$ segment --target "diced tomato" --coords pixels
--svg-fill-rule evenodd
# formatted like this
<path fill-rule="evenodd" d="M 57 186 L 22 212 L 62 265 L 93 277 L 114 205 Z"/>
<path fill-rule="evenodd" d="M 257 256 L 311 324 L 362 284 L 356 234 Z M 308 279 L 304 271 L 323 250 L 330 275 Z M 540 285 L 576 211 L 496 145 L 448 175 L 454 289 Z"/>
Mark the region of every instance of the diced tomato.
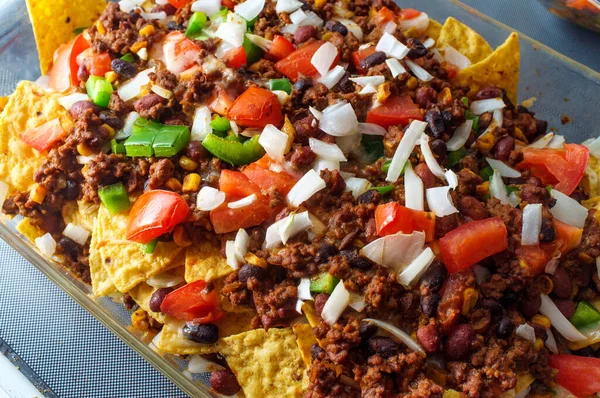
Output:
<path fill-rule="evenodd" d="M 217 113 L 222 116 L 226 116 L 229 110 L 233 104 L 234 100 L 227 92 L 223 87 L 217 86 L 213 92 L 211 101 L 208 106 L 211 111 Z"/>
<path fill-rule="evenodd" d="M 47 151 L 57 143 L 65 136 L 65 132 L 60 123 L 59 118 L 56 118 L 37 127 L 28 130 L 20 134 L 21 139 L 28 145 L 36 149 L 41 152 Z"/>
<path fill-rule="evenodd" d="M 269 124 L 280 126 L 283 121 L 283 116 L 280 103 L 276 95 L 269 90 L 252 86 L 236 99 L 227 113 L 229 119 L 244 127 L 249 127 L 262 128 Z"/>
<path fill-rule="evenodd" d="M 316 76 L 318 72 L 311 62 L 312 57 L 315 53 L 324 43 L 324 41 L 315 41 L 296 50 L 276 63 L 275 68 L 281 73 L 293 81 L 296 81 L 300 75 L 311 77 Z M 333 65 L 337 64 L 339 57 L 339 53 L 334 61 Z"/>
<path fill-rule="evenodd" d="M 236 2 L 235 2 L 232 0 L 222 0 L 221 3 L 221 5 L 229 9 L 229 10 L 233 10 L 235 8 Z"/>
<path fill-rule="evenodd" d="M 365 49 L 353 52 L 352 57 L 352 61 L 354 66 L 357 71 L 361 73 L 365 73 L 366 71 L 362 68 L 360 66 L 360 62 L 364 59 L 376 52 L 376 46 L 370 46 L 366 48 Z"/>
<path fill-rule="evenodd" d="M 177 289 L 166 295 L 160 307 L 161 312 L 176 319 L 188 321 L 193 321 L 198 324 L 213 323 L 221 319 L 224 315 L 219 306 L 219 298 L 215 289 L 206 292 L 206 282 L 202 280 L 198 280 Z"/>
<path fill-rule="evenodd" d="M 234 201 L 253 194 L 260 196 L 262 195 L 261 189 L 249 180 L 247 176 L 240 172 L 228 170 L 222 170 L 219 179 L 219 190 L 226 194 L 228 200 Z"/>
<path fill-rule="evenodd" d="M 380 10 L 371 17 L 371 22 L 376 26 L 382 26 L 391 21 L 396 22 L 398 17 L 393 11 L 386 7 L 382 7 Z"/>
<path fill-rule="evenodd" d="M 442 256 L 448 272 L 453 273 L 463 270 L 488 257 L 498 253 L 504 250 L 508 247 L 508 234 L 506 226 L 500 217 L 495 217 L 471 222 L 462 225 L 446 234 L 439 242 Z"/>
<path fill-rule="evenodd" d="M 201 50 L 200 47 L 190 40 L 182 33 L 178 31 L 173 31 L 166 36 L 163 45 L 163 50 L 166 66 L 169 71 L 177 75 L 194 65 L 198 58 Z"/>
<path fill-rule="evenodd" d="M 560 354 L 555 354 L 548 357 L 550 366 L 558 371 L 555 381 L 570 392 L 578 397 L 586 397 L 596 393 L 600 392 L 600 358 L 578 356 L 574 355 Z"/>
<path fill-rule="evenodd" d="M 224 56 L 224 61 L 228 67 L 236 69 L 240 68 L 247 64 L 247 60 L 246 53 L 243 47 L 239 47 L 228 51 Z"/>
<path fill-rule="evenodd" d="M 278 61 L 286 57 L 292 53 L 296 50 L 295 46 L 289 41 L 282 36 L 276 34 L 273 39 L 272 44 L 269 50 L 265 55 L 270 60 Z"/>
<path fill-rule="evenodd" d="M 188 205 L 184 198 L 175 192 L 162 190 L 152 190 L 144 193 L 137 199 L 133 205 L 129 214 L 126 235 L 126 239 L 136 242 L 145 244 L 158 237 L 173 230 L 179 224 L 186 220 L 190 210 Z"/>
<path fill-rule="evenodd" d="M 180 8 L 191 1 L 193 0 L 168 0 L 168 1 L 170 4 L 178 9 Z"/>
<path fill-rule="evenodd" d="M 552 258 L 555 249 L 555 245 L 530 245 L 526 246 L 520 246 L 515 249 L 515 256 L 521 261 L 520 265 L 526 267 L 529 275 L 536 276 L 543 273 L 547 264 Z"/>
<path fill-rule="evenodd" d="M 589 158 L 589 151 L 585 146 L 576 144 L 564 144 L 564 150 L 547 148 L 542 149 L 530 148 L 525 148 L 522 150 L 523 156 L 523 161 L 516 166 L 523 170 L 529 170 L 533 176 L 540 178 L 545 185 L 553 185 L 555 189 L 569 196 L 576 188 L 582 179 L 588 164 Z"/>
<path fill-rule="evenodd" d="M 569 7 L 574 8 L 580 10 L 586 10 L 591 11 L 595 13 L 600 13 L 600 7 L 599 7 L 593 2 L 589 0 L 566 0 L 566 5 Z"/>
<path fill-rule="evenodd" d="M 112 71 L 111 62 L 111 58 L 108 52 L 102 53 L 94 53 L 91 48 L 89 48 L 80 54 L 76 58 L 78 66 L 84 63 L 86 68 L 91 75 L 96 76 L 104 76 L 106 72 Z"/>
<path fill-rule="evenodd" d="M 284 171 L 277 172 L 270 169 L 271 164 L 275 162 L 267 155 L 266 155 L 258 161 L 249 165 L 243 170 L 243 174 L 247 176 L 252 183 L 264 190 L 274 187 L 280 193 L 285 196 L 292 188 L 296 183 L 298 179 L 294 176 Z"/>
<path fill-rule="evenodd" d="M 459 69 L 454 65 L 449 63 L 445 63 L 443 67 L 447 74 L 448 78 L 448 79 L 452 79 L 458 75 Z"/>
<path fill-rule="evenodd" d="M 415 9 L 411 8 L 404 8 L 399 14 L 400 18 L 403 20 L 407 20 L 412 19 L 418 17 L 421 13 L 421 12 Z"/>
<path fill-rule="evenodd" d="M 70 87 L 78 84 L 79 80 L 77 76 L 78 69 L 77 56 L 91 46 L 81 33 L 69 42 L 58 47 L 54 54 L 53 65 L 49 73 L 49 86 L 59 92 L 64 92 Z"/>
<path fill-rule="evenodd" d="M 415 231 L 420 231 L 425 232 L 426 237 L 426 241 L 432 241 L 435 236 L 435 215 L 432 213 L 410 209 L 400 205 L 396 202 L 389 202 L 389 203 L 377 206 L 375 213 L 376 228 L 379 236 L 384 236 L 401 232 L 409 234 Z"/>
<path fill-rule="evenodd" d="M 575 249 L 580 245 L 582 240 L 583 230 L 554 219 L 553 222 L 556 234 L 555 237 L 555 241 L 559 243 L 558 249 L 563 255 Z"/>
<path fill-rule="evenodd" d="M 409 95 L 404 95 L 400 96 L 394 96 L 390 97 L 380 106 L 370 110 L 367 116 L 367 122 L 377 124 L 385 128 L 395 125 L 407 125 L 411 119 L 419 120 L 423 120 L 423 112 L 416 103 L 415 104 Z"/>

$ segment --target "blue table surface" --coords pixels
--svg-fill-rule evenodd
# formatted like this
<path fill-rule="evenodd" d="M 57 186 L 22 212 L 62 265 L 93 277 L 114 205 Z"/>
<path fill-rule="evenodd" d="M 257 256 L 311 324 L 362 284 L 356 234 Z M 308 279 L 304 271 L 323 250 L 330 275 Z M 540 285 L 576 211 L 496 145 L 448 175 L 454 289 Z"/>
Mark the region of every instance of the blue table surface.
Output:
<path fill-rule="evenodd" d="M 0 273 L 0 352 L 10 352 L 21 361 L 21 367 L 49 397 L 185 397 L 183 393 L 166 378 L 148 364 L 136 353 L 112 334 L 76 303 L 3 242 L 0 242 L 0 256 L 3 260 Z M 508 0 L 500 1 L 478 0 L 462 0 L 468 5 L 516 29 L 595 70 L 600 70 L 600 36 L 552 16 L 537 1 Z"/>

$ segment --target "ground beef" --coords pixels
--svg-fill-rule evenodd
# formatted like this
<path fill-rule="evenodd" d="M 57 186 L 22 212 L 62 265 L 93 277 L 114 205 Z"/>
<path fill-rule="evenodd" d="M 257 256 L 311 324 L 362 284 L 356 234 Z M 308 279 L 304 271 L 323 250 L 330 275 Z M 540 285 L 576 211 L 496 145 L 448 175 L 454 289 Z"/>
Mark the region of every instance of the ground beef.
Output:
<path fill-rule="evenodd" d="M 94 25 L 88 30 L 92 39 L 92 50 L 97 53 L 105 52 L 109 50 L 115 53 L 123 55 L 129 52 L 131 47 L 138 39 L 139 35 L 136 23 L 139 18 L 135 13 L 129 14 L 121 11 L 118 3 L 108 3 L 108 4 L 99 20 L 106 30 L 106 34 L 100 34 Z"/>
<path fill-rule="evenodd" d="M 82 187 L 82 198 L 86 201 L 95 203 L 99 203 L 99 199 L 97 195 L 97 191 L 99 187 L 113 184 L 119 181 L 124 181 L 128 191 L 131 193 L 137 190 L 143 188 L 146 176 L 148 175 L 150 165 L 145 159 L 131 160 L 122 155 L 110 154 L 109 155 L 101 153 L 87 164 L 87 166 Z"/>
<path fill-rule="evenodd" d="M 172 162 L 168 159 L 161 159 L 155 163 L 151 164 L 149 171 L 148 189 L 158 189 L 162 187 L 173 175 L 175 168 Z"/>

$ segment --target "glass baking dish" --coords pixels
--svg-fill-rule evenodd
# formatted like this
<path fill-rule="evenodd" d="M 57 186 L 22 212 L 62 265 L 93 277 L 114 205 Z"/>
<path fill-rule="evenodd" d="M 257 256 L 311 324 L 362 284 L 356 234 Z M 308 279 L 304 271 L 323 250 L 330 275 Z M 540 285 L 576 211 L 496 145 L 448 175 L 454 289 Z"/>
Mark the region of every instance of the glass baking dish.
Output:
<path fill-rule="evenodd" d="M 600 32 L 600 1 L 596 0 L 580 0 L 576 1 L 572 0 L 540 0 L 543 5 L 553 14 L 564 19 L 569 20 L 589 29 Z"/>
<path fill-rule="evenodd" d="M 551 129 L 565 135 L 568 140 L 578 142 L 597 135 L 600 118 L 598 110 L 598 96 L 600 92 L 600 74 L 571 60 L 526 36 L 521 35 L 521 68 L 520 101 L 529 100 L 532 110 L 548 121 Z M 37 250 L 14 229 L 13 223 L 5 221 L 0 224 L 0 237 L 11 246 L 120 338 L 189 395 L 196 397 L 217 396 L 206 387 L 207 376 L 190 375 L 186 370 L 186 362 L 172 355 L 157 353 L 140 338 L 130 326 L 130 317 L 122 305 L 106 298 L 98 299 L 93 297 L 90 287 L 75 279 L 58 264 L 40 255 Z M 0 4 L 0 95 L 10 95 L 19 80 L 35 80 L 39 75 L 37 54 L 24 0 L 3 0 Z M 414 7 L 427 13 L 442 23 L 448 16 L 454 16 L 480 33 L 495 47 L 503 42 L 512 29 L 454 0 L 399 0 L 399 4 L 404 7 Z"/>

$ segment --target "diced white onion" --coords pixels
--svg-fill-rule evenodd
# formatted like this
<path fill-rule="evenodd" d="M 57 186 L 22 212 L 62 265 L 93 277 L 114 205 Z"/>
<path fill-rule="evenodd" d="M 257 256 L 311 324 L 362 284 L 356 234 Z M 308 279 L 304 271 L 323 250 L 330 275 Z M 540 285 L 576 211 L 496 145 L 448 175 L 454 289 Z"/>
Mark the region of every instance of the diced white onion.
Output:
<path fill-rule="evenodd" d="M 522 200 L 518 195 L 516 192 L 511 192 L 508 196 L 509 203 L 514 207 L 517 207 L 522 201 Z"/>
<path fill-rule="evenodd" d="M 516 393 L 514 397 L 515 398 L 526 398 L 531 390 L 531 385 L 529 385 L 521 391 Z"/>
<path fill-rule="evenodd" d="M 144 3 L 144 0 L 122 0 L 120 1 L 119 2 L 119 7 L 121 11 L 128 13 L 134 10 L 140 6 Z"/>
<path fill-rule="evenodd" d="M 548 317 L 553 327 L 565 338 L 570 341 L 579 341 L 586 340 L 586 337 L 573 326 L 557 307 L 551 299 L 546 295 L 541 293 L 541 303 L 540 312 L 547 317 Z"/>
<path fill-rule="evenodd" d="M 385 80 L 384 76 L 378 75 L 375 76 L 364 76 L 352 77 L 348 79 L 351 80 L 351 81 L 363 87 L 370 85 L 377 86 L 384 83 L 386 81 Z"/>
<path fill-rule="evenodd" d="M 280 30 L 281 30 L 281 33 L 295 34 L 296 30 L 298 29 L 299 25 L 293 24 L 286 24 L 288 25 L 284 25 Z M 296 14 L 294 13 L 289 16 L 292 17 L 290 16 Z"/>
<path fill-rule="evenodd" d="M 321 315 L 324 321 L 330 325 L 334 325 L 350 302 L 350 294 L 346 289 L 342 280 L 341 279 L 336 286 L 332 293 L 327 300 L 323 308 Z"/>
<path fill-rule="evenodd" d="M 166 12 L 162 11 L 153 13 L 147 13 L 141 10 L 140 15 L 146 20 L 162 20 L 166 18 L 167 16 Z"/>
<path fill-rule="evenodd" d="M 386 177 L 386 181 L 391 182 L 397 181 L 405 164 L 413 150 L 417 142 L 427 127 L 427 123 L 422 121 L 414 120 L 406 131 L 393 157 Z"/>
<path fill-rule="evenodd" d="M 374 94 L 377 92 L 377 88 L 375 86 L 371 85 L 365 85 L 358 94 L 361 95 L 365 95 Z"/>
<path fill-rule="evenodd" d="M 194 118 L 191 130 L 191 135 L 190 137 L 191 141 L 203 141 L 208 135 L 212 133 L 211 120 L 211 113 L 210 109 L 206 106 L 201 106 L 196 108 L 194 115 Z"/>
<path fill-rule="evenodd" d="M 462 124 L 455 130 L 454 134 L 450 140 L 446 144 L 448 151 L 455 151 L 463 147 L 469 138 L 473 124 L 473 120 L 467 120 Z"/>
<path fill-rule="evenodd" d="M 239 126 L 234 121 L 230 121 L 230 127 L 232 132 L 237 136 L 239 136 L 240 132 Z"/>
<path fill-rule="evenodd" d="M 280 220 L 268 227 L 266 233 L 265 248 L 269 249 L 274 247 L 281 243 L 287 243 L 287 240 L 299 233 L 312 227 L 312 222 L 309 213 L 305 211 L 297 214 L 292 214 Z"/>
<path fill-rule="evenodd" d="M 583 228 L 585 224 L 585 221 L 588 215 L 588 209 L 579 204 L 575 199 L 573 199 L 559 191 L 552 189 L 551 192 L 551 196 L 556 199 L 556 203 L 554 207 L 550 208 L 550 211 L 556 219 L 565 223 L 579 228 Z"/>
<path fill-rule="evenodd" d="M 493 98 L 489 99 L 479 100 L 471 102 L 470 107 L 471 112 L 475 115 L 480 115 L 487 112 L 492 112 L 496 110 L 501 110 L 506 106 L 502 98 Z"/>
<path fill-rule="evenodd" d="M 364 322 L 373 324 L 382 329 L 388 332 L 394 336 L 399 340 L 405 344 L 411 349 L 422 354 L 426 354 L 425 353 L 418 343 L 413 340 L 409 335 L 400 329 L 391 324 L 387 322 L 374 319 L 370 318 L 367 318 L 362 321 Z"/>
<path fill-rule="evenodd" d="M 51 257 L 55 253 L 56 247 L 56 241 L 52 237 L 50 233 L 47 233 L 35 239 L 35 243 L 39 250 L 46 256 Z"/>
<path fill-rule="evenodd" d="M 307 16 L 298 24 L 301 26 L 314 26 L 318 28 L 322 27 L 323 25 L 323 21 L 315 12 L 311 11 L 310 11 L 305 14 Z"/>
<path fill-rule="evenodd" d="M 245 257 L 247 253 L 250 241 L 250 238 L 248 234 L 244 229 L 240 228 L 237 233 L 234 242 L 234 250 L 235 256 L 239 264 L 245 263 Z"/>
<path fill-rule="evenodd" d="M 430 50 L 433 55 L 433 58 L 439 62 L 439 63 L 443 63 L 445 60 L 443 56 L 442 56 L 440 52 L 437 48 L 434 48 Z"/>
<path fill-rule="evenodd" d="M 192 3 L 191 7 L 191 11 L 196 12 L 204 12 L 207 16 L 211 16 L 220 11 L 221 5 L 221 0 L 199 0 Z"/>
<path fill-rule="evenodd" d="M 399 25 L 402 30 L 407 30 L 411 28 L 415 28 L 418 32 L 423 32 L 428 29 L 429 23 L 429 18 L 427 14 L 422 12 L 416 17 L 411 19 L 403 20 L 399 20 Z"/>
<path fill-rule="evenodd" d="M 497 170 L 501 177 L 513 178 L 517 178 L 521 176 L 520 172 L 507 166 L 504 162 L 490 158 L 486 158 L 486 160 L 491 167 L 495 170 Z"/>
<path fill-rule="evenodd" d="M 287 195 L 287 200 L 289 204 L 295 207 L 299 207 L 304 202 L 314 195 L 317 192 L 325 188 L 327 183 L 313 170 L 309 170 L 294 186 Z"/>
<path fill-rule="evenodd" d="M 8 195 L 8 191 L 9 189 L 8 184 L 2 181 L 0 181 L 0 207 L 1 209 Z"/>
<path fill-rule="evenodd" d="M 320 120 L 322 116 L 322 112 L 311 106 L 310 105 L 309 110 L 311 113 L 315 118 L 315 119 Z"/>
<path fill-rule="evenodd" d="M 302 7 L 303 3 L 297 0 L 277 0 L 276 9 L 276 13 L 280 13 L 284 12 L 290 14 Z"/>
<path fill-rule="evenodd" d="M 308 278 L 301 278 L 300 283 L 298 286 L 298 298 L 305 301 L 312 300 L 313 300 L 313 298 L 310 291 L 310 279 Z"/>
<path fill-rule="evenodd" d="M 552 275 L 554 274 L 560 262 L 561 253 L 559 252 L 546 264 L 545 269 L 545 273 Z"/>
<path fill-rule="evenodd" d="M 200 355 L 191 355 L 188 365 L 188 371 L 193 374 L 208 373 L 224 369 L 224 367 L 216 363 L 210 361 L 206 359 Z"/>
<path fill-rule="evenodd" d="M 338 54 L 338 49 L 332 42 L 326 42 L 321 45 L 313 55 L 310 62 L 321 76 L 325 75 L 330 69 Z"/>
<path fill-rule="evenodd" d="M 89 163 L 91 161 L 96 158 L 96 156 L 98 155 L 94 154 L 90 156 L 81 156 L 81 155 L 76 157 L 77 163 L 80 164 L 84 165 Z"/>
<path fill-rule="evenodd" d="M 535 337 L 535 331 L 533 327 L 526 323 L 519 325 L 516 329 L 516 335 L 532 343 L 532 344 L 535 343 L 536 338 Z"/>
<path fill-rule="evenodd" d="M 136 54 L 137 54 L 139 58 L 143 60 L 147 60 L 148 58 L 148 51 L 146 47 L 142 47 L 144 48 L 139 49 Z"/>
<path fill-rule="evenodd" d="M 282 105 L 286 104 L 291 98 L 289 94 L 287 92 L 280 90 L 273 90 L 272 93 L 276 95 L 279 103 Z"/>
<path fill-rule="evenodd" d="M 501 203 L 506 204 L 510 204 L 506 187 L 503 182 L 501 177 L 497 170 L 494 170 L 494 172 L 490 182 L 489 190 L 491 195 L 492 196 L 498 199 Z"/>
<path fill-rule="evenodd" d="M 426 191 L 426 197 L 429 209 L 434 212 L 437 217 L 442 217 L 450 215 L 458 212 L 452 201 L 450 194 L 451 187 L 447 186 L 448 187 L 444 187 L 428 188 Z"/>
<path fill-rule="evenodd" d="M 523 210 L 522 215 L 522 227 L 521 244 L 525 246 L 530 245 L 538 245 L 542 222 L 542 204 L 527 204 Z"/>
<path fill-rule="evenodd" d="M 471 61 L 465 56 L 458 51 L 453 47 L 448 44 L 445 48 L 445 60 L 451 64 L 455 66 L 460 70 L 464 69 L 471 65 Z"/>
<path fill-rule="evenodd" d="M 365 123 L 359 122 L 358 125 L 358 130 L 360 134 L 371 135 L 380 136 L 384 136 L 387 132 L 387 130 L 383 127 L 373 123 Z"/>
<path fill-rule="evenodd" d="M 74 93 L 72 94 L 60 97 L 58 99 L 59 104 L 65 108 L 66 110 L 70 110 L 74 103 L 81 101 L 89 101 L 89 98 L 87 94 L 79 93 Z"/>
<path fill-rule="evenodd" d="M 354 153 L 358 155 L 360 153 L 362 134 L 358 133 L 357 134 L 348 136 L 336 137 L 336 143 L 340 148 L 344 154 Z"/>
<path fill-rule="evenodd" d="M 310 149 L 318 156 L 325 159 L 341 162 L 345 162 L 347 160 L 340 148 L 336 144 L 332 144 L 310 137 L 309 142 Z"/>
<path fill-rule="evenodd" d="M 421 66 L 410 60 L 405 61 L 407 65 L 412 72 L 419 80 L 428 82 L 432 80 L 433 76 L 423 68 Z"/>
<path fill-rule="evenodd" d="M 228 203 L 227 206 L 228 208 L 235 209 L 245 207 L 250 205 L 254 203 L 257 199 L 257 198 L 256 194 L 252 194 L 250 195 L 245 197 L 239 200 L 232 202 Z"/>
<path fill-rule="evenodd" d="M 321 158 L 319 157 L 318 156 L 313 164 L 313 170 L 319 174 L 320 175 L 321 170 L 328 170 L 332 171 L 341 169 L 340 168 L 340 162 Z"/>
<path fill-rule="evenodd" d="M 431 248 L 427 247 L 424 251 L 411 262 L 398 276 L 398 281 L 404 286 L 408 288 L 410 287 L 421 278 L 431 264 L 435 258 L 435 254 L 433 252 Z"/>
<path fill-rule="evenodd" d="M 547 147 L 554 137 L 554 133 L 550 132 L 545 135 L 527 146 L 529 148 L 535 148 L 542 149 Z"/>
<path fill-rule="evenodd" d="M 343 24 L 348 30 L 350 32 L 360 41 L 362 40 L 363 36 L 363 32 L 360 26 L 353 21 L 348 19 L 334 17 L 333 19 Z"/>
<path fill-rule="evenodd" d="M 251 42 L 263 50 L 263 51 L 268 52 L 272 45 L 272 41 L 265 38 L 261 36 L 248 33 L 247 32 L 246 36 Z"/>
<path fill-rule="evenodd" d="M 556 340 L 553 334 L 550 329 L 546 329 L 547 338 L 545 342 L 546 347 L 554 354 L 558 354 L 558 348 Z"/>
<path fill-rule="evenodd" d="M 151 87 L 151 91 L 165 99 L 169 99 L 173 96 L 173 92 L 162 87 L 157 85 L 152 85 Z"/>
<path fill-rule="evenodd" d="M 279 162 L 282 162 L 284 157 L 286 146 L 287 148 L 288 135 L 278 129 L 274 125 L 268 124 L 263 130 L 258 142 L 273 159 Z"/>
<path fill-rule="evenodd" d="M 321 118 L 319 122 L 319 128 L 328 134 L 337 137 L 356 134 L 358 126 L 358 121 L 354 110 L 350 104 L 345 102 L 339 102 L 329 106 L 323 110 Z"/>
<path fill-rule="evenodd" d="M 475 275 L 477 285 L 481 285 L 483 283 L 487 282 L 491 276 L 491 272 L 485 267 L 479 264 L 474 264 L 472 267 L 473 271 Z"/>
<path fill-rule="evenodd" d="M 235 253 L 235 242 L 233 241 L 228 241 L 227 240 L 225 249 L 226 257 L 226 262 L 230 267 L 234 269 L 238 269 L 239 267 L 239 263 Z"/>
<path fill-rule="evenodd" d="M 427 38 L 422 44 L 428 49 L 429 49 L 435 46 L 436 41 L 432 38 Z"/>
<path fill-rule="evenodd" d="M 166 272 L 160 274 L 154 275 L 147 279 L 146 283 L 151 286 L 155 288 L 166 288 L 173 287 L 185 282 L 183 276 L 175 275 Z"/>
<path fill-rule="evenodd" d="M 307 19 L 307 15 L 302 9 L 298 9 L 298 10 L 289 15 L 291 21 L 293 25 L 300 26 L 298 25 L 306 19 Z"/>
<path fill-rule="evenodd" d="M 445 172 L 438 162 L 430 148 L 429 143 L 429 136 L 426 134 L 422 134 L 420 138 L 420 143 L 421 151 L 425 159 L 427 165 L 431 172 L 437 177 L 445 181 Z"/>
<path fill-rule="evenodd" d="M 600 137 L 597 138 L 584 141 L 583 145 L 587 147 L 592 155 L 597 156 L 595 157 L 600 157 Z"/>
<path fill-rule="evenodd" d="M 133 126 L 135 122 L 140 116 L 137 112 L 133 111 L 134 112 L 129 113 L 125 119 L 123 129 L 118 132 L 117 133 L 114 138 L 117 140 L 121 140 L 127 138 L 131 135 L 133 128 Z"/>
<path fill-rule="evenodd" d="M 234 9 L 235 12 L 242 17 L 247 21 L 250 21 L 257 17 L 263 9 L 265 5 L 265 0 L 247 0 L 242 3 L 237 4 Z"/>
<path fill-rule="evenodd" d="M 350 301 L 349 306 L 353 309 L 358 312 L 362 312 L 366 306 L 366 302 L 364 296 L 354 292 L 350 292 Z"/>
<path fill-rule="evenodd" d="M 364 178 L 350 177 L 345 180 L 346 184 L 346 191 L 351 192 L 355 199 L 367 191 L 371 187 L 371 182 Z"/>
<path fill-rule="evenodd" d="M 221 39 L 229 44 L 235 48 L 242 46 L 247 28 L 247 23 L 245 19 L 233 12 L 229 12 L 227 16 L 227 22 L 221 24 L 215 33 L 215 36 Z"/>
<path fill-rule="evenodd" d="M 389 57 L 399 59 L 404 59 L 408 53 L 409 53 L 410 49 L 402 43 L 394 36 L 386 32 L 385 32 L 378 42 L 376 47 L 376 51 L 381 51 L 385 53 Z"/>
<path fill-rule="evenodd" d="M 128 101 L 136 97 L 140 94 L 142 87 L 146 85 L 150 82 L 149 74 L 154 72 L 155 68 L 153 67 L 140 72 L 135 76 L 135 77 L 125 82 L 118 88 L 117 92 L 120 98 L 124 101 Z"/>
<path fill-rule="evenodd" d="M 203 186 L 200 190 L 197 196 L 197 201 L 196 206 L 199 210 L 204 211 L 210 211 L 220 206 L 224 202 L 226 197 L 224 193 L 214 188 L 207 186 Z"/>
<path fill-rule="evenodd" d="M 372 261 L 396 272 L 400 272 L 403 268 L 409 264 L 422 252 L 425 241 L 425 234 L 422 232 L 414 232 L 410 234 L 397 233 L 379 238 L 365 246 L 361 250 L 361 254 Z"/>
<path fill-rule="evenodd" d="M 559 149 L 563 149 L 564 147 L 565 140 L 564 136 L 556 134 L 555 134 L 551 141 L 549 142 L 547 146 L 548 148 Z"/>
<path fill-rule="evenodd" d="M 62 233 L 66 237 L 76 242 L 81 245 L 85 245 L 89 237 L 90 233 L 89 231 L 82 227 L 69 223 L 65 228 Z"/>
<path fill-rule="evenodd" d="M 404 177 L 405 199 L 405 206 L 410 209 L 424 211 L 424 186 L 421 179 L 414 171 L 410 162 L 406 162 L 406 165 L 404 169 Z"/>
<path fill-rule="evenodd" d="M 391 72 L 393 77 L 395 78 L 399 75 L 401 74 L 408 73 L 407 72 L 404 66 L 397 59 L 393 58 L 387 58 L 386 63 Z"/>
<path fill-rule="evenodd" d="M 397 27 L 397 24 L 393 21 L 389 21 L 384 25 L 383 29 L 385 33 L 386 32 L 390 34 L 392 34 L 396 31 Z"/>
<path fill-rule="evenodd" d="M 318 82 L 323 84 L 329 89 L 333 88 L 342 78 L 346 74 L 345 68 L 340 65 L 338 65 L 318 78 Z"/>
<path fill-rule="evenodd" d="M 456 189 L 458 185 L 458 177 L 454 171 L 449 169 L 445 171 L 445 178 L 448 182 L 448 186 L 452 189 Z"/>

